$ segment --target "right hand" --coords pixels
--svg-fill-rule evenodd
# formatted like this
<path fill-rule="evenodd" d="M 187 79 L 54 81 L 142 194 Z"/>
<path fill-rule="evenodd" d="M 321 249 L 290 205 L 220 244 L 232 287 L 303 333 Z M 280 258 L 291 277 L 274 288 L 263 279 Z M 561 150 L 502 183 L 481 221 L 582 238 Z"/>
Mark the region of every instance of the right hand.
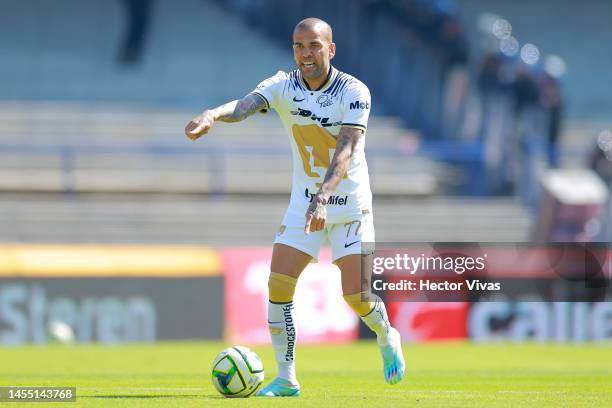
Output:
<path fill-rule="evenodd" d="M 315 232 L 324 229 L 326 220 L 326 210 L 325 206 L 327 202 L 327 199 L 323 198 L 322 193 L 318 192 L 315 196 L 308 208 L 305 217 L 306 217 L 306 221 L 304 230 L 305 234 L 309 234 L 311 232 Z"/>
<path fill-rule="evenodd" d="M 207 110 L 202 113 L 194 118 L 189 122 L 185 128 L 185 132 L 186 136 L 192 140 L 196 140 L 201 136 L 208 133 L 215 121 L 215 116 L 211 110 Z"/>

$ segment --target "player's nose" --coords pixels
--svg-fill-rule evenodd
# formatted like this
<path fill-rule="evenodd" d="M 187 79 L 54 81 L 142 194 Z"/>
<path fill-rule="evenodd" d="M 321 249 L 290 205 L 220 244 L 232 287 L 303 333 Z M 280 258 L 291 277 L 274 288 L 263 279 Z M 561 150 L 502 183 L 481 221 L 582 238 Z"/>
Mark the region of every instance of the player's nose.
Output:
<path fill-rule="evenodd" d="M 306 47 L 303 47 L 300 52 L 300 56 L 302 59 L 306 58 L 310 58 L 312 55 L 312 51 L 310 48 Z"/>

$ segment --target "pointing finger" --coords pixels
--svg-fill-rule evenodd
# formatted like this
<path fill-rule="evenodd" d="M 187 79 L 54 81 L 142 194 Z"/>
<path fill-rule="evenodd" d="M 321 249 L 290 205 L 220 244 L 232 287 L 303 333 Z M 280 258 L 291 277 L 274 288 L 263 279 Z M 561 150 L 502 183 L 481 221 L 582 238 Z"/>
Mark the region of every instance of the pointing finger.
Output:
<path fill-rule="evenodd" d="M 311 224 L 313 216 L 312 214 L 308 214 L 306 218 L 307 218 L 306 221 L 305 228 L 304 230 L 305 234 L 309 234 L 310 232 Z"/>

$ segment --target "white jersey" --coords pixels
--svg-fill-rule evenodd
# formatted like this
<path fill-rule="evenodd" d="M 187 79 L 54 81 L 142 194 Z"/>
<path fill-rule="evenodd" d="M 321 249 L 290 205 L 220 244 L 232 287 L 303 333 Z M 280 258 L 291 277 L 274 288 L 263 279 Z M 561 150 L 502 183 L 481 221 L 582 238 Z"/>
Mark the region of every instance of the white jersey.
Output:
<path fill-rule="evenodd" d="M 343 73 L 332 67 L 324 85 L 317 90 L 310 90 L 303 80 L 298 69 L 288 73 L 281 71 L 260 83 L 253 92 L 265 99 L 268 107 L 277 111 L 287 132 L 292 150 L 293 166 L 292 188 L 290 204 L 284 219 L 299 217 L 303 220 L 308 206 L 321 185 L 335 151 L 336 139 L 342 126 L 356 127 L 363 130 L 365 135 L 371 104 L 370 93 L 365 84 L 350 75 Z M 334 224 L 353 220 L 372 211 L 372 195 L 370 190 L 368 169 L 364 153 L 365 137 L 362 137 L 356 145 L 346 174 L 329 199 L 327 205 L 327 223 Z"/>

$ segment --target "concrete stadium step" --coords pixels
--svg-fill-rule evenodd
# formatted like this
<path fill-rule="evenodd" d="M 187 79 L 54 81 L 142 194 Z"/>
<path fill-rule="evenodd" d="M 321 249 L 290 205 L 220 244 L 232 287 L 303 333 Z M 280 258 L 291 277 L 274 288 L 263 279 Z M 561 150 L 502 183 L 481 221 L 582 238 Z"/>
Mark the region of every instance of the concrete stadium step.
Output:
<path fill-rule="evenodd" d="M 183 134 L 184 127 L 191 118 L 199 113 L 199 109 L 193 110 L 149 109 L 117 104 L 83 103 L 78 104 L 57 102 L 0 102 L 0 143 L 31 143 L 36 144 L 59 143 L 87 145 L 94 144 L 120 144 L 162 142 L 172 145 L 186 145 L 190 143 Z M 279 135 L 286 138 L 281 122 L 275 113 L 264 115 L 256 115 L 243 122 L 231 124 L 217 123 L 207 140 L 214 139 L 216 143 L 233 142 L 261 143 L 274 142 L 270 139 Z M 399 119 L 393 117 L 373 116 L 369 120 L 368 144 L 385 144 L 407 135 Z"/>
<path fill-rule="evenodd" d="M 280 120 L 274 115 L 257 115 L 244 122 L 233 124 L 217 123 L 211 134 L 194 143 L 183 135 L 183 128 L 194 112 L 130 108 L 114 105 L 78 105 L 67 103 L 2 103 L 0 109 L 0 191 L 33 191 L 126 192 L 206 193 L 222 191 L 230 193 L 266 193 L 283 194 L 289 189 L 291 178 L 290 146 Z M 426 158 L 399 154 L 406 148 L 407 133 L 396 118 L 374 117 L 369 122 L 366 151 L 371 169 L 372 184 L 379 194 L 394 195 L 431 195 L 437 191 L 439 180 L 450 178 L 443 166 Z"/>
<path fill-rule="evenodd" d="M 178 3 L 170 0 L 156 0 L 153 4 L 150 28 L 145 44 L 145 50 L 141 65 L 124 67 L 119 64 L 118 58 L 126 26 L 125 8 L 118 1 L 107 4 L 74 0 L 59 0 L 52 3 L 36 0 L 31 2 L 15 2 L 0 15 L 0 47 L 3 51 L 3 62 L 0 66 L 0 87 L 3 91 L 3 98 L 19 100 L 99 100 L 190 105 L 202 103 L 219 103 L 231 96 L 236 97 L 250 91 L 262 80 L 292 65 L 290 48 L 282 48 L 252 30 L 238 17 L 225 10 L 215 1 L 185 0 Z M 223 38 L 222 42 L 209 40 Z M 45 23 L 32 25 L 32 21 Z M 20 38 L 18 45 L 13 38 Z M 229 44 L 233 52 L 227 52 Z"/>
<path fill-rule="evenodd" d="M 65 196 L 54 194 L 6 194 L 0 194 L 0 242 L 133 243 L 196 243 L 216 246 L 235 245 L 269 245 L 281 221 L 288 202 L 288 197 L 234 196 L 221 197 L 182 195 L 95 195 Z M 512 199 L 452 199 L 444 198 L 412 199 L 387 199 L 376 197 L 374 206 L 377 241 L 383 242 L 523 242 L 529 239 L 529 231 L 532 220 L 530 213 Z"/>
<path fill-rule="evenodd" d="M 188 169 L 178 170 L 155 166 L 126 169 L 117 166 L 113 169 L 106 168 L 98 169 L 77 168 L 66 175 L 59 165 L 52 169 L 42 168 L 38 165 L 9 169 L 3 168 L 0 174 L 0 190 L 11 192 L 60 192 L 64 191 L 88 193 L 104 192 L 133 193 L 209 193 L 222 192 L 226 193 L 277 194 L 285 194 L 291 187 L 291 171 L 287 164 L 290 159 L 286 158 L 276 166 L 267 159 L 255 159 L 245 160 L 240 163 L 241 168 L 235 168 L 223 172 L 217 168 L 212 169 L 205 163 L 198 163 Z M 377 193 L 383 195 L 416 196 L 426 196 L 435 194 L 439 185 L 435 175 L 416 168 L 413 173 L 410 167 L 402 172 L 399 165 L 396 172 L 375 172 L 371 174 L 372 186 Z M 227 163 L 222 166 L 227 169 L 232 167 Z M 231 163 L 235 158 L 229 158 L 226 162 Z M 187 163 L 179 163 L 186 167 Z M 272 170 L 266 169 L 274 166 Z"/>

